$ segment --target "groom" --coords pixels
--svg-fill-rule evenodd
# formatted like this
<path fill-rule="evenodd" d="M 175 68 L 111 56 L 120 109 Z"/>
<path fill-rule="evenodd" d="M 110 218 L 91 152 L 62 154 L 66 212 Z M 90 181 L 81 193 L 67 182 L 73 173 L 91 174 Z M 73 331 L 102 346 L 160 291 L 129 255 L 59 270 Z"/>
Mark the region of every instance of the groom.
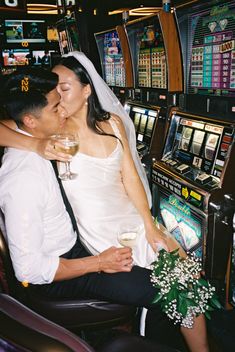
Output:
<path fill-rule="evenodd" d="M 156 293 L 150 281 L 150 270 L 133 265 L 131 249 L 126 247 L 122 248 L 111 247 L 96 256 L 91 256 L 82 245 L 72 225 L 70 217 L 65 207 L 58 182 L 51 163 L 32 152 L 9 148 L 3 158 L 2 166 L 0 170 L 0 208 L 4 215 L 6 235 L 16 277 L 21 282 L 32 290 L 36 290 L 49 297 L 70 299 L 82 297 L 91 297 L 120 303 L 148 308 L 151 321 L 147 319 L 147 327 L 157 336 L 156 325 L 162 315 L 155 306 L 151 303 Z M 5 98 L 4 104 L 8 114 L 16 123 L 20 132 L 36 137 L 45 138 L 57 132 L 63 125 L 65 119 L 59 105 L 60 97 L 56 89 L 58 82 L 58 76 L 54 73 L 47 71 L 36 71 L 28 69 L 10 75 L 4 86 Z M 28 81 L 28 91 L 22 90 L 22 81 Z"/>

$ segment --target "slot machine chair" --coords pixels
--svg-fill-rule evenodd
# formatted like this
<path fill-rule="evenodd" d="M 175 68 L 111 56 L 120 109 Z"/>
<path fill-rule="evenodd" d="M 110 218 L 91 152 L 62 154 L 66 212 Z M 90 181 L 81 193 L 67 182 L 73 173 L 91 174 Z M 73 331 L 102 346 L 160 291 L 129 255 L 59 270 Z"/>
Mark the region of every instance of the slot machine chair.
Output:
<path fill-rule="evenodd" d="M 0 294 L 0 351 L 10 351 L 14 352 L 23 350 L 39 352 L 45 351 L 50 352 L 54 351 L 61 352 L 67 352 L 71 351 L 80 352 L 94 352 L 96 351 L 80 338 L 69 331 L 34 312 L 30 309 L 10 296 L 5 294 Z M 149 352 L 178 352 L 174 349 L 153 343 L 137 336 L 123 335 L 106 342 L 98 352 L 127 352 L 131 351 L 140 352 L 144 351 Z"/>
<path fill-rule="evenodd" d="M 98 299 L 54 300 L 50 298 L 46 298 L 36 294 L 25 288 L 18 282 L 15 276 L 7 244 L 0 229 L 0 292 L 6 293 L 20 301 L 39 314 L 56 323 L 70 330 L 75 331 L 84 332 L 88 328 L 98 328 L 119 326 L 124 323 L 130 324 L 136 314 L 136 309 L 135 307 L 102 301 Z"/>

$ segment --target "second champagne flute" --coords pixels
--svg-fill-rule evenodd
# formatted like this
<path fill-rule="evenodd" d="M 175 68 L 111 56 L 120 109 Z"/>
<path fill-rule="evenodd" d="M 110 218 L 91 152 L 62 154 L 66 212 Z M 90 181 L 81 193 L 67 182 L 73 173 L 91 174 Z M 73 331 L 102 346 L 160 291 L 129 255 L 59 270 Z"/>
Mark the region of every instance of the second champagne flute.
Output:
<path fill-rule="evenodd" d="M 136 243 L 138 234 L 138 230 L 136 229 L 131 229 L 125 228 L 127 229 L 120 229 L 117 236 L 118 242 L 123 246 L 129 247 L 133 249 Z"/>

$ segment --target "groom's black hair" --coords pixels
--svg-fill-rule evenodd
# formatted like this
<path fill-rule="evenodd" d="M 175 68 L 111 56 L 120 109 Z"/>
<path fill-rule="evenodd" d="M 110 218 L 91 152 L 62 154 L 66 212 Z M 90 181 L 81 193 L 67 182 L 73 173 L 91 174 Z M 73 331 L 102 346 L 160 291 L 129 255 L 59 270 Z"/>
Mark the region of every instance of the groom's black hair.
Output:
<path fill-rule="evenodd" d="M 8 117 L 13 119 L 18 126 L 22 125 L 22 118 L 25 113 L 34 113 L 35 117 L 39 117 L 41 109 L 43 109 L 48 103 L 46 96 L 51 91 L 56 88 L 58 81 L 58 75 L 50 71 L 41 69 L 25 68 L 5 76 L 2 83 L 1 92 L 2 107 L 6 110 Z"/>

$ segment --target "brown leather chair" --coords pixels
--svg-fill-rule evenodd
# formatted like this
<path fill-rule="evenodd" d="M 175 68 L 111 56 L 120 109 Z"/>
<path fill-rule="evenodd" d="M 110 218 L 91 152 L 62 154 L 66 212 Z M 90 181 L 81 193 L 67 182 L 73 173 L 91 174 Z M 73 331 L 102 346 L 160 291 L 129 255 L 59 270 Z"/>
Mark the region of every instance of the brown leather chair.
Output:
<path fill-rule="evenodd" d="M 64 352 L 74 351 L 79 352 L 94 352 L 93 348 L 86 344 L 82 339 L 56 324 L 42 317 L 8 295 L 4 294 L 0 294 L 0 351 L 20 351 L 49 352 L 51 351 Z M 171 348 L 154 343 L 137 336 L 123 335 L 110 340 L 100 347 L 98 352 L 128 352 L 132 351 L 139 352 L 178 352 Z"/>
<path fill-rule="evenodd" d="M 15 276 L 7 244 L 1 230 L 0 231 L 0 292 L 6 293 L 22 302 L 39 314 L 56 323 L 71 330 L 82 330 L 93 327 L 95 328 L 108 326 L 110 327 L 117 326 L 130 321 L 135 317 L 136 311 L 135 307 L 124 305 L 93 299 L 61 300 L 54 300 L 42 297 L 31 293 L 28 289 L 23 287 L 17 280 Z"/>

